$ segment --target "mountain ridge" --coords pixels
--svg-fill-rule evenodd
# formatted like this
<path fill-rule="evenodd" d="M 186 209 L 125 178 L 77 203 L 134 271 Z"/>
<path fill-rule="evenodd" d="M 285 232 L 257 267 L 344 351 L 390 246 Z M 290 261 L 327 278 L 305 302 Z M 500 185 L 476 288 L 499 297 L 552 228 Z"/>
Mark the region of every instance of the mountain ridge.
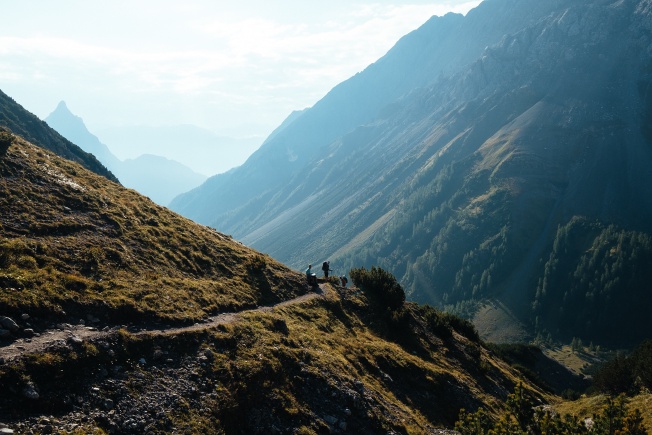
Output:
<path fill-rule="evenodd" d="M 49 124 L 56 130 L 71 141 L 78 144 L 86 151 L 94 155 L 116 175 L 123 185 L 137 190 L 141 193 L 151 198 L 160 205 L 167 205 L 174 197 L 195 187 L 202 183 L 207 178 L 176 161 L 157 155 L 144 154 L 132 159 L 120 160 L 111 151 L 108 146 L 103 143 L 87 129 L 82 118 L 72 113 L 63 100 L 57 107 L 45 120 Z"/>
<path fill-rule="evenodd" d="M 539 401 L 554 397 L 531 383 L 486 348 L 468 322 L 416 304 L 392 305 L 393 315 L 387 312 L 381 292 L 373 287 L 345 289 L 324 281 L 320 290 L 308 287 L 302 275 L 214 230 L 185 219 L 146 198 L 3 130 L 0 153 L 0 294 L 0 419 L 3 429 L 42 432 L 171 433 L 320 433 L 333 431 L 384 434 L 389 431 L 441 433 L 454 424 L 460 408 L 474 410 L 483 405 L 497 414 L 510 390 L 519 382 Z"/>
<path fill-rule="evenodd" d="M 115 182 L 118 182 L 117 178 L 103 165 L 98 161 L 96 157 L 84 151 L 80 148 L 63 137 L 44 122 L 34 115 L 26 110 L 14 100 L 0 90 L 0 125 L 8 128 L 15 133 L 24 137 L 45 149 L 50 150 L 60 155 L 80 163 L 85 167 Z"/>
<path fill-rule="evenodd" d="M 282 175 L 288 180 L 284 185 L 267 184 L 228 212 L 200 210 L 204 220 L 298 269 L 329 258 L 340 274 L 357 264 L 380 265 L 398 276 L 412 299 L 460 309 L 484 299 L 496 298 L 528 325 L 533 335 L 550 332 L 563 340 L 579 335 L 588 340 L 634 344 L 652 329 L 639 309 L 619 328 L 608 328 L 609 318 L 619 318 L 633 295 L 644 295 L 641 285 L 649 278 L 642 266 L 649 253 L 647 238 L 652 230 L 652 180 L 648 168 L 652 161 L 649 132 L 650 112 L 650 54 L 649 1 L 519 2 L 496 0 L 484 2 L 468 14 L 468 21 L 488 34 L 500 35 L 460 71 L 442 75 L 386 105 L 374 120 L 332 140 L 310 164 Z M 557 267 L 559 243 L 582 243 L 583 249 L 571 248 L 577 257 L 566 258 L 568 266 Z M 589 253 L 607 252 L 611 249 L 623 258 L 600 256 L 599 261 L 612 273 L 590 268 Z M 252 188 L 242 171 L 231 175 L 229 188 Z M 257 167 L 253 159 L 242 167 L 253 173 Z M 617 284 L 618 275 L 639 285 Z M 625 270 L 627 262 L 636 262 L 638 272 Z M 543 282 L 553 277 L 558 286 L 553 290 Z M 574 326 L 573 309 L 584 313 Z M 618 248 L 618 238 L 636 241 Z M 176 199 L 171 206 L 180 206 L 190 195 Z M 564 314 L 551 315 L 561 304 Z M 282 132 L 291 135 L 293 123 Z M 255 174 L 263 179 L 267 168 Z M 570 230 L 575 238 L 564 236 Z"/>
<path fill-rule="evenodd" d="M 282 130 L 255 152 L 242 167 L 231 173 L 210 178 L 205 185 L 179 197 L 170 204 L 172 208 L 197 221 L 214 226 L 220 214 L 232 207 L 240 207 L 262 195 L 267 195 L 302 168 L 314 157 L 321 147 L 361 124 L 371 121 L 379 110 L 414 87 L 416 82 L 421 86 L 431 81 L 428 71 L 435 70 L 437 75 L 444 69 L 455 71 L 474 58 L 472 54 L 448 48 L 447 58 L 438 59 L 432 63 L 423 66 L 421 51 L 426 50 L 433 35 L 445 35 L 448 41 L 462 39 L 462 31 L 455 26 L 460 19 L 471 19 L 476 16 L 470 12 L 465 18 L 458 14 L 448 14 L 443 17 L 433 17 L 425 24 L 401 39 L 383 58 L 334 88 L 321 100 L 308 110 L 288 128 Z M 407 50 L 404 46 L 409 39 L 420 41 L 425 47 Z M 249 180 L 245 185 L 239 184 L 235 195 L 231 179 L 238 178 Z M 397 68 L 385 68 L 386 58 L 396 58 Z M 383 92 L 378 92 L 378 82 L 388 76 L 390 84 L 383 82 Z M 484 47 L 483 41 L 474 46 L 479 55 Z M 534 9 L 547 8 L 539 2 L 532 2 Z M 210 206 L 202 198 L 201 194 L 211 198 Z M 192 209 L 193 201 L 197 202 L 196 208 L 197 212 Z M 333 111 L 332 106 L 338 106 L 338 110 Z M 427 32 L 430 37 L 420 36 Z M 260 186 L 266 186 L 260 192 Z"/>

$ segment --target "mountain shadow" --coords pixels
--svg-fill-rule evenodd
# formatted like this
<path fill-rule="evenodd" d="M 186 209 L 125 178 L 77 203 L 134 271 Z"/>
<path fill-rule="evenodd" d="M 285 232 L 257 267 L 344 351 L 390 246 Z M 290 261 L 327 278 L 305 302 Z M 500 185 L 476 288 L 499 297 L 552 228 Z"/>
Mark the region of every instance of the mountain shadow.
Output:
<path fill-rule="evenodd" d="M 643 265 L 650 256 L 649 238 L 652 227 L 652 143 L 649 132 L 652 59 L 648 53 L 652 38 L 648 24 L 652 8 L 647 1 L 628 0 L 616 3 L 599 0 L 552 2 L 497 0 L 484 2 L 465 17 L 456 15 L 434 18 L 401 40 L 385 57 L 338 87 L 275 135 L 237 171 L 213 180 L 174 201 L 171 207 L 206 224 L 212 225 L 298 269 L 328 258 L 340 274 L 357 265 L 378 265 L 396 274 L 412 299 L 471 313 L 479 300 L 495 300 L 534 334 L 550 332 L 561 340 L 574 337 L 617 345 L 633 344 L 650 335 L 652 322 L 639 308 L 652 302 L 645 283 L 652 277 Z"/>

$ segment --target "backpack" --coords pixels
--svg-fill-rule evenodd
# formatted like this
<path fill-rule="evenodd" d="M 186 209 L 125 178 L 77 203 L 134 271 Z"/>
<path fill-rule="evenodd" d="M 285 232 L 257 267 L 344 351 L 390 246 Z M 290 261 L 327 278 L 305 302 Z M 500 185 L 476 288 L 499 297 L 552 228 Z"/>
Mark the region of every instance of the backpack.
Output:
<path fill-rule="evenodd" d="M 329 263 L 326 261 L 325 261 L 322 266 L 322 270 L 324 271 L 329 270 Z"/>

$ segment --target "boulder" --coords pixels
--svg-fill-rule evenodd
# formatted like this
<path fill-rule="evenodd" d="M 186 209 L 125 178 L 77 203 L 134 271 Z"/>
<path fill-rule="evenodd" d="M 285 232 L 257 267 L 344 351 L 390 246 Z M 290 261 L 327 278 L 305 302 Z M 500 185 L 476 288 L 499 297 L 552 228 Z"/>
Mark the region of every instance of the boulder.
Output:
<path fill-rule="evenodd" d="M 4 316 L 0 316 L 0 326 L 12 332 L 16 332 L 19 328 L 16 322 L 12 319 L 8 317 Z"/>
<path fill-rule="evenodd" d="M 27 384 L 23 390 L 23 396 L 31 400 L 35 400 L 39 399 L 40 396 L 35 387 L 33 384 L 29 383 L 30 384 Z"/>

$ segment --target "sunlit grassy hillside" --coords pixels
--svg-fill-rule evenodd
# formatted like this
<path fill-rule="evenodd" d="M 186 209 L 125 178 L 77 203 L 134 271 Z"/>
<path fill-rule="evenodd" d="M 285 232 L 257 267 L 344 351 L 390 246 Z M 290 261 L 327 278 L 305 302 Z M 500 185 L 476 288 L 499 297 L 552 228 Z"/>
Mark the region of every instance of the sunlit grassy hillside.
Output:
<path fill-rule="evenodd" d="M 140 195 L 4 131 L 0 132 L 4 146 L 0 146 L 0 312 L 15 316 L 27 312 L 34 316 L 57 318 L 85 318 L 89 313 L 104 321 L 124 321 L 154 319 L 173 321 L 197 320 L 213 313 L 270 303 L 290 298 L 307 291 L 300 274 L 210 228 L 193 223 Z"/>
<path fill-rule="evenodd" d="M 435 427 L 453 427 L 461 408 L 475 410 L 482 406 L 491 416 L 503 411 L 505 398 L 520 380 L 517 372 L 493 355 L 477 338 L 447 321 L 447 315 L 409 303 L 392 314 L 377 310 L 364 292 L 347 289 L 342 297 L 327 285 L 324 297 L 270 311 L 252 311 L 213 329 L 169 335 L 130 334 L 124 331 L 78 346 L 26 357 L 22 362 L 0 367 L 0 384 L 9 392 L 0 398 L 0 404 L 13 409 L 12 428 L 38 424 L 26 411 L 31 407 L 41 413 L 55 413 L 58 426 L 76 424 L 83 433 L 97 433 L 274 434 L 323 434 L 327 433 L 404 434 L 432 434 Z M 26 385 L 32 385 L 41 392 L 38 403 L 21 395 Z M 527 389 L 541 401 L 549 397 L 523 380 Z M 75 400 L 95 404 L 81 413 L 74 410 Z M 109 369 L 104 376 L 97 374 L 97 366 Z M 112 413 L 102 406 L 110 399 Z"/>

